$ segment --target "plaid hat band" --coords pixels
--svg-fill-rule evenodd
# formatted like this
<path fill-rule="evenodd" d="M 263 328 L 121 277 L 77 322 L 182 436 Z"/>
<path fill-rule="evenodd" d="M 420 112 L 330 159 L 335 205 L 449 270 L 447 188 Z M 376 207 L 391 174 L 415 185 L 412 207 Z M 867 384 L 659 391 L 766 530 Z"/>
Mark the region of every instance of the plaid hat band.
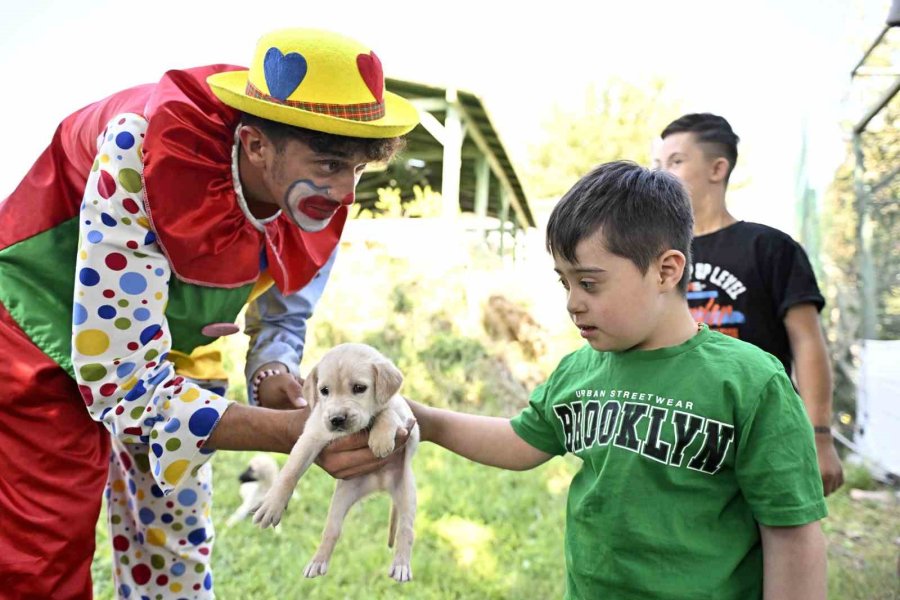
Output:
<path fill-rule="evenodd" d="M 245 92 L 247 96 L 320 114 L 357 121 L 371 121 L 380 119 L 385 116 L 385 107 L 384 102 L 376 102 L 353 104 L 338 104 L 316 103 L 285 99 L 281 100 L 265 93 L 248 81 Z"/>

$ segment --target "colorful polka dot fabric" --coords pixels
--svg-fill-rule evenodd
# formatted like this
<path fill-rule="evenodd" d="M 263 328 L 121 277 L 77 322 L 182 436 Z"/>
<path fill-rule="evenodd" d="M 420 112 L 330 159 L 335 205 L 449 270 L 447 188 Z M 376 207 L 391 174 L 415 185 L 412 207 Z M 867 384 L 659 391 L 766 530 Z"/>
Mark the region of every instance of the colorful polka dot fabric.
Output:
<path fill-rule="evenodd" d="M 107 495 L 110 508 L 110 533 L 114 543 L 116 582 L 120 598 L 211 598 L 212 580 L 208 565 L 214 531 L 209 520 L 211 482 L 210 453 L 201 448 L 230 402 L 215 390 L 177 375 L 167 355 L 172 343 L 165 317 L 170 268 L 153 232 L 142 201 L 142 141 L 148 122 L 138 115 L 124 114 L 112 120 L 98 142 L 98 155 L 89 178 L 82 206 L 73 311 L 72 361 L 81 394 L 93 419 L 103 422 L 113 435 L 113 451 Z"/>
<path fill-rule="evenodd" d="M 183 481 L 173 493 L 165 495 L 151 473 L 149 454 L 113 437 L 109 479 L 106 492 L 110 532 L 113 548 L 113 568 L 119 598 L 212 598 L 212 580 L 210 565 L 214 527 L 210 516 L 212 503 L 212 466 L 205 463 Z M 223 393 L 227 382 L 190 382 L 195 384 L 209 386 L 218 393 Z"/>

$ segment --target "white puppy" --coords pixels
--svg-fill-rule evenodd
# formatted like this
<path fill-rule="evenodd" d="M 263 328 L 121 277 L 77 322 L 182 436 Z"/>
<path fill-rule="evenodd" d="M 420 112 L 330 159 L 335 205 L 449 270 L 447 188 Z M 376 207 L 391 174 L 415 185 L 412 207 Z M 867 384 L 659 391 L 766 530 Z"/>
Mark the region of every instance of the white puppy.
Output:
<path fill-rule="evenodd" d="M 397 393 L 402 382 L 402 375 L 390 361 L 373 348 L 360 344 L 342 344 L 330 350 L 309 374 L 304 384 L 304 395 L 311 407 L 309 418 L 287 461 L 254 517 L 254 522 L 263 527 L 277 525 L 296 484 L 324 447 L 335 439 L 368 428 L 370 448 L 377 457 L 385 457 L 393 451 L 396 432 L 413 415 L 406 402 Z M 388 490 L 393 501 L 388 545 L 396 544 L 393 562 L 389 575 L 400 583 L 413 578 L 410 565 L 416 504 L 415 483 L 411 464 L 419 439 L 419 431 L 415 427 L 411 432 L 401 460 L 392 462 L 377 472 L 347 480 L 338 480 L 319 548 L 305 570 L 307 578 L 325 574 L 345 516 L 353 504 L 375 490 Z"/>
<path fill-rule="evenodd" d="M 255 507 L 259 506 L 268 490 L 272 487 L 278 472 L 278 464 L 272 456 L 260 453 L 253 456 L 249 462 L 247 469 L 239 475 L 239 479 L 241 483 L 239 490 L 242 503 L 226 521 L 225 527 L 229 528 L 248 516 Z"/>

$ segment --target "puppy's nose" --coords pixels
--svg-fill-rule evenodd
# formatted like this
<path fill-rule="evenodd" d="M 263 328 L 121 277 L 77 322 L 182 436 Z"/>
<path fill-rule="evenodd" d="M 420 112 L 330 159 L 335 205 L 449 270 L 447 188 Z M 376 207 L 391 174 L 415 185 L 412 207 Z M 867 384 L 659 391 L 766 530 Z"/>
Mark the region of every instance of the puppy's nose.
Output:
<path fill-rule="evenodd" d="M 330 422 L 332 426 L 337 429 L 343 427 L 346 421 L 346 415 L 335 415 L 330 418 Z"/>

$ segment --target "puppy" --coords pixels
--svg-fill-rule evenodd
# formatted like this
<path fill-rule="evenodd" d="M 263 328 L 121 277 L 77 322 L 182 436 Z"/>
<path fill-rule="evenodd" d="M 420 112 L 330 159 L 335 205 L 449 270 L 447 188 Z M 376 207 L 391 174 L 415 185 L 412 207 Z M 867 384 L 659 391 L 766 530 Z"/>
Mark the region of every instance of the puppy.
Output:
<path fill-rule="evenodd" d="M 272 487 L 278 472 L 278 464 L 272 456 L 260 453 L 253 456 L 250 461 L 246 470 L 240 474 L 239 479 L 241 483 L 239 490 L 242 503 L 226 521 L 225 527 L 229 528 L 248 516 L 254 507 L 259 506 L 268 490 Z"/>
<path fill-rule="evenodd" d="M 385 457 L 393 451 L 396 432 L 413 415 L 403 398 L 397 394 L 402 382 L 402 374 L 388 359 L 369 346 L 358 344 L 342 344 L 329 351 L 309 374 L 304 384 L 304 395 L 311 407 L 309 418 L 286 463 L 254 516 L 254 522 L 261 527 L 278 525 L 288 500 L 299 479 L 326 445 L 337 438 L 369 428 L 369 446 L 376 456 Z M 415 483 L 411 465 L 419 440 L 419 431 L 415 427 L 411 432 L 401 460 L 392 462 L 376 472 L 348 480 L 338 479 L 319 548 L 303 572 L 310 578 L 325 574 L 345 516 L 353 504 L 374 491 L 385 490 L 392 494 L 392 506 L 388 546 L 396 545 L 389 575 L 400 583 L 412 579 L 410 563 L 414 533 L 413 526 L 416 509 Z"/>

